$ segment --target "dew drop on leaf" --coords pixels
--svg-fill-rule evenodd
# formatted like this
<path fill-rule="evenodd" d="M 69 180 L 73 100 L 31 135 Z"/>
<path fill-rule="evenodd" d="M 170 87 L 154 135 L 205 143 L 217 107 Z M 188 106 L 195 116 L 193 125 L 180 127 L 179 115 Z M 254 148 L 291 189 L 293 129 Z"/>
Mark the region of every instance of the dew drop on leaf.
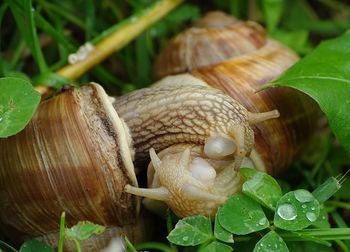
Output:
<path fill-rule="evenodd" d="M 317 217 L 315 213 L 311 212 L 307 212 L 306 215 L 307 219 L 312 222 L 316 221 Z"/>
<path fill-rule="evenodd" d="M 309 202 L 314 200 L 314 196 L 308 191 L 303 189 L 299 189 L 294 192 L 295 196 L 295 197 L 298 201 L 302 203 Z"/>
<path fill-rule="evenodd" d="M 277 210 L 277 213 L 280 217 L 281 218 L 285 220 L 294 220 L 297 216 L 297 212 L 294 206 L 290 204 L 282 204 L 284 205 L 280 205 Z"/>
<path fill-rule="evenodd" d="M 308 207 L 304 204 L 302 206 L 302 208 L 306 209 L 304 208 Z"/>
<path fill-rule="evenodd" d="M 264 217 L 263 219 L 262 217 L 259 221 L 259 225 L 265 225 L 267 221 L 268 220 Z"/>

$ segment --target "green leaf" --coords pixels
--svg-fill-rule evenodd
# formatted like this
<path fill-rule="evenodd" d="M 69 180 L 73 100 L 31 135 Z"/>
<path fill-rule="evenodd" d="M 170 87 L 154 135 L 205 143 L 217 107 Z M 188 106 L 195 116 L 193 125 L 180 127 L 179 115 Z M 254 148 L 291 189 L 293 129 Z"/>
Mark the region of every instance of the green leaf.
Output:
<path fill-rule="evenodd" d="M 287 252 L 289 251 L 287 246 L 285 242 L 283 240 L 276 232 L 272 231 L 270 231 L 270 232 L 260 239 L 256 245 L 253 252 Z"/>
<path fill-rule="evenodd" d="M 36 240 L 29 240 L 22 244 L 21 249 L 20 247 L 19 252 L 54 252 L 54 249 L 48 245 L 40 241 Z"/>
<path fill-rule="evenodd" d="M 256 202 L 246 196 L 242 195 L 234 195 L 228 199 L 225 203 L 218 211 L 218 219 L 221 226 L 232 233 L 239 235 L 243 235 L 262 230 L 269 226 L 269 223 L 260 205 Z"/>
<path fill-rule="evenodd" d="M 329 228 L 331 227 L 329 222 L 328 219 L 328 214 L 325 208 L 323 207 L 321 207 L 319 217 L 317 219 L 312 225 L 318 228 Z"/>
<path fill-rule="evenodd" d="M 257 171 L 257 170 L 250 168 L 246 168 L 242 167 L 240 170 L 240 175 L 245 181 L 251 179 L 256 175 Z"/>
<path fill-rule="evenodd" d="M 350 105 L 350 50 L 349 44 L 350 38 L 350 30 L 343 35 L 335 39 L 323 42 L 311 53 L 292 67 L 280 78 L 272 82 L 269 86 L 288 86 L 299 90 L 309 95 L 319 104 L 321 109 L 326 115 L 333 131 L 338 139 L 345 147 L 350 152 L 350 115 L 349 111 Z"/>
<path fill-rule="evenodd" d="M 262 0 L 262 5 L 265 18 L 267 26 L 268 31 L 271 33 L 275 30 L 281 18 L 283 12 L 285 1 L 283 0 Z"/>
<path fill-rule="evenodd" d="M 313 195 L 309 192 L 303 189 L 298 190 L 289 192 L 283 196 L 278 202 L 274 218 L 274 222 L 275 226 L 282 229 L 291 231 L 295 231 L 303 229 L 314 223 L 317 219 L 319 215 L 320 211 L 320 204 Z"/>
<path fill-rule="evenodd" d="M 93 235 L 95 234 L 97 235 L 102 233 L 105 231 L 105 227 L 97 224 L 92 223 L 88 221 L 82 221 L 70 228 L 66 228 L 65 231 L 65 237 L 70 240 L 75 240 L 80 241 L 85 240 L 89 238 Z"/>
<path fill-rule="evenodd" d="M 209 252 L 231 252 L 233 250 L 230 246 L 220 242 L 216 241 L 214 241 L 205 247 L 200 251 Z"/>
<path fill-rule="evenodd" d="M 280 186 L 274 178 L 267 174 L 253 169 L 247 168 L 241 168 L 240 172 L 245 173 L 247 169 L 255 171 L 255 175 L 245 182 L 242 187 L 242 192 L 246 195 L 251 198 L 268 208 L 274 211 L 278 201 L 282 196 L 282 192 Z"/>
<path fill-rule="evenodd" d="M 182 219 L 177 223 L 175 227 L 166 238 L 171 242 L 177 245 L 188 246 L 193 246 L 198 245 L 207 241 L 212 238 L 211 222 L 210 219 L 203 216 L 197 215 L 199 216 L 193 216 Z"/>
<path fill-rule="evenodd" d="M 0 137 L 7 137 L 15 134 L 22 130 L 27 124 L 30 120 L 36 109 L 40 101 L 40 94 L 34 90 L 32 86 L 29 82 L 22 79 L 9 77 L 0 78 Z"/>
<path fill-rule="evenodd" d="M 218 240 L 229 243 L 233 243 L 234 242 L 232 234 L 222 227 L 218 219 L 218 212 L 215 217 L 214 235 Z"/>

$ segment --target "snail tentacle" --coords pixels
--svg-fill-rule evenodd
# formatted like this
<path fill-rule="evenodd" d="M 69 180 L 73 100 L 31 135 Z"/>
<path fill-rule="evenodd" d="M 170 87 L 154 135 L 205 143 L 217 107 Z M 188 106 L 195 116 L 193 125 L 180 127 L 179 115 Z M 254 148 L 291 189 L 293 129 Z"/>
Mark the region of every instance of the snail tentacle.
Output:
<path fill-rule="evenodd" d="M 280 114 L 278 110 L 272 110 L 270 111 L 258 113 L 253 113 L 248 111 L 248 121 L 250 125 L 252 125 L 263 122 L 264 121 L 277 118 L 281 115 Z"/>
<path fill-rule="evenodd" d="M 125 187 L 125 191 L 128 193 L 138 196 L 150 198 L 156 200 L 165 201 L 169 200 L 170 196 L 169 190 L 168 189 L 164 187 L 152 188 L 140 188 L 132 186 L 128 184 Z"/>

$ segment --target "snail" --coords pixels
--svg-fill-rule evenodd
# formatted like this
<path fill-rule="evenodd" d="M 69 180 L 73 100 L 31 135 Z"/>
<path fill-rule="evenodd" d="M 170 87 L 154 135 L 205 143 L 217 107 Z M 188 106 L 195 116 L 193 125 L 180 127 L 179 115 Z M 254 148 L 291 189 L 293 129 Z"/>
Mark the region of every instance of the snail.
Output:
<path fill-rule="evenodd" d="M 118 234 L 126 235 L 135 242 L 143 240 L 146 233 L 142 231 L 149 227 L 149 220 L 145 218 L 138 218 L 140 205 L 139 199 L 130 194 L 124 192 L 124 185 L 129 184 L 138 186 L 133 164 L 133 152 L 130 147 L 130 137 L 124 124 L 113 108 L 109 98 L 104 91 L 102 87 L 96 84 L 90 84 L 79 89 L 71 88 L 41 103 L 33 118 L 23 131 L 16 135 L 5 139 L 0 139 L 0 214 L 1 228 L 12 238 L 22 240 L 28 237 L 38 237 L 45 241 L 51 241 L 57 246 L 59 223 L 61 212 L 66 211 L 66 224 L 70 227 L 79 221 L 88 220 L 106 226 L 105 234 L 82 243 L 82 248 L 86 251 L 100 251 L 100 248 L 108 244 L 109 239 Z M 75 251 L 73 242 L 65 242 L 67 251 Z"/>

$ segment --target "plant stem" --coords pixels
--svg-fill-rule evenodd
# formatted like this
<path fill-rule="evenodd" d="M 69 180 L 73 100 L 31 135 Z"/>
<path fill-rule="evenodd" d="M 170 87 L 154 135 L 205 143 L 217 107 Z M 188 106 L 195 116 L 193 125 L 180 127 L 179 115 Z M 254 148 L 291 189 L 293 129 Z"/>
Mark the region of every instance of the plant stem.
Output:
<path fill-rule="evenodd" d="M 297 231 L 296 233 L 280 231 L 279 234 L 284 238 L 298 239 L 298 238 L 304 236 L 302 235 L 315 237 L 317 238 L 325 241 L 342 240 L 350 240 L 350 228 L 322 228 L 320 229 L 308 229 Z"/>
<path fill-rule="evenodd" d="M 157 250 L 165 252 L 174 252 L 173 249 L 166 245 L 162 243 L 154 242 L 146 242 L 144 243 L 136 244 L 135 247 L 137 250 L 149 250 L 154 251 L 152 250 Z"/>
<path fill-rule="evenodd" d="M 137 252 L 136 248 L 135 248 L 128 238 L 125 236 L 124 239 L 126 244 L 126 248 L 128 252 Z"/>
<path fill-rule="evenodd" d="M 64 230 L 65 232 L 65 212 L 63 212 L 61 216 L 60 222 L 59 239 L 58 248 L 58 252 L 63 252 L 63 247 L 65 235 Z"/>
<path fill-rule="evenodd" d="M 68 65 L 57 71 L 57 75 L 58 74 L 66 78 L 74 80 L 83 74 L 91 68 L 101 62 L 113 53 L 124 46 L 142 32 L 153 24 L 160 19 L 170 11 L 180 4 L 184 0 L 162 0 L 156 4 L 146 13 L 135 20 L 134 16 L 130 17 L 129 19 L 131 22 L 114 32 L 97 44 L 92 52 L 85 59 L 74 64 Z"/>
<path fill-rule="evenodd" d="M 77 252 L 81 252 L 81 248 L 80 243 L 78 240 L 74 239 L 74 241 L 76 245 L 76 250 Z"/>

